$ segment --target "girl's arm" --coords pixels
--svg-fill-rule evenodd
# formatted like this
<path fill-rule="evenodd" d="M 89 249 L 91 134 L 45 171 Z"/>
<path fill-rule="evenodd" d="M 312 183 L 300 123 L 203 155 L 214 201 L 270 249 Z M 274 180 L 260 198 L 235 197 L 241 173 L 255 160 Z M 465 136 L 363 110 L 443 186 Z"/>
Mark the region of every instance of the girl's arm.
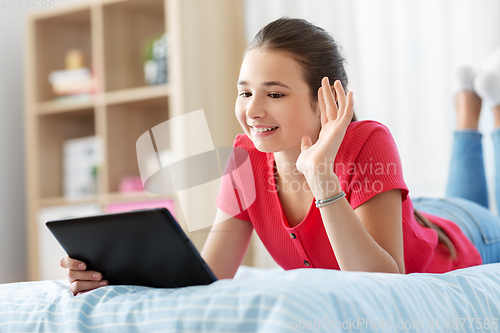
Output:
<path fill-rule="evenodd" d="M 400 273 L 405 274 L 403 244 L 402 218 L 401 189 L 394 189 L 386 192 L 379 193 L 372 198 L 355 209 L 354 211 L 366 230 L 379 246 L 389 254 L 396 263 Z"/>
<path fill-rule="evenodd" d="M 402 218 L 401 189 L 395 189 L 380 193 L 358 207 L 354 211 L 345 198 L 320 208 L 320 211 L 326 231 L 341 270 L 354 271 L 366 271 L 396 273 L 405 273 L 403 251 Z M 329 193 L 328 198 L 338 193 Z"/>
<path fill-rule="evenodd" d="M 381 272 L 404 273 L 402 222 L 402 209 L 401 190 L 397 189 L 379 193 L 361 205 L 354 211 L 345 197 L 337 201 L 320 208 L 323 223 L 341 270 L 377 271 Z M 297 166 L 304 175 L 310 187 L 315 198 L 322 200 L 339 194 L 341 186 L 336 175 L 326 171 L 332 170 L 333 166 L 327 166 L 324 162 L 337 155 L 340 146 L 353 115 L 353 97 L 351 91 L 346 96 L 340 81 L 336 81 L 331 88 L 326 76 L 322 82 L 322 86 L 318 91 L 318 99 L 320 107 L 322 128 L 317 142 L 313 144 L 310 137 L 302 137 L 301 153 L 297 161 Z"/>
<path fill-rule="evenodd" d="M 253 230 L 253 225 L 249 222 L 238 219 L 229 215 L 218 209 L 215 222 L 204 245 L 201 255 L 204 260 L 218 279 L 232 279 L 241 263 L 246 252 L 250 241 Z"/>

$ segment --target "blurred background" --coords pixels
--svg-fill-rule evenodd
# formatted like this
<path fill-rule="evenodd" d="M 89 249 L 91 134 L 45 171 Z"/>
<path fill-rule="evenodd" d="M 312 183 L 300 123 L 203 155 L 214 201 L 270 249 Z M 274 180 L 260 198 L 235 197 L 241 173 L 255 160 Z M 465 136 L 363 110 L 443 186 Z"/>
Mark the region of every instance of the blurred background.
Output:
<path fill-rule="evenodd" d="M 0 173 L 4 175 L 0 195 L 0 283 L 62 277 L 57 269 L 59 251 L 40 227 L 42 219 L 124 210 L 150 205 L 175 207 L 178 219 L 184 217 L 174 197 L 134 194 L 141 186 L 135 159 L 135 142 L 140 134 L 170 117 L 204 108 L 215 146 L 228 146 L 240 130 L 233 115 L 237 75 L 242 53 L 257 31 L 269 22 L 284 15 L 306 19 L 330 32 L 342 47 L 350 81 L 348 89 L 353 91 L 358 118 L 378 120 L 390 128 L 399 149 L 410 196 L 441 197 L 445 191 L 455 118 L 453 97 L 456 91 L 454 72 L 459 65 L 469 65 L 478 70 L 494 50 L 500 47 L 500 0 L 350 0 L 206 0 L 88 1 L 46 0 L 47 12 L 29 5 L 27 1 L 7 1 L 0 8 L 0 154 Z M 490 134 L 494 128 L 490 105 L 484 103 L 479 129 L 484 135 L 483 139 L 488 183 L 494 184 L 494 167 Z M 243 263 L 264 267 L 275 265 L 257 239 Z M 204 231 L 189 235 L 200 250 L 207 235 Z M 172 147 L 183 147 L 183 140 L 193 139 L 172 133 Z M 496 212 L 493 189 L 490 185 L 490 206 Z"/>

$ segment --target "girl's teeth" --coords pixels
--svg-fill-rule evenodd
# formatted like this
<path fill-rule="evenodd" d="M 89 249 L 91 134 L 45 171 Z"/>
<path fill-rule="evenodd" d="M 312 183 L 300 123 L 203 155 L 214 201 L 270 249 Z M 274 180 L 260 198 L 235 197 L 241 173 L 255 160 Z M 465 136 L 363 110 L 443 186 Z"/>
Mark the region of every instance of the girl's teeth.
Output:
<path fill-rule="evenodd" d="M 256 128 L 254 127 L 252 128 L 255 132 L 260 133 L 273 130 L 277 128 L 278 127 L 264 128 Z"/>

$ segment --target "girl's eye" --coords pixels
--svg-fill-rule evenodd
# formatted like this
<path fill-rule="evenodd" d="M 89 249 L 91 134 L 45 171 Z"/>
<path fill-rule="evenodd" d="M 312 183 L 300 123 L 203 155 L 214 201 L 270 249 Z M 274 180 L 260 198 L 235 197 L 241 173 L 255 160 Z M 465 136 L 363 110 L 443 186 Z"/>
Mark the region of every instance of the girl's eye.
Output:
<path fill-rule="evenodd" d="M 270 96 L 274 99 L 276 99 L 285 96 L 282 94 L 276 93 L 272 93 L 268 95 Z"/>
<path fill-rule="evenodd" d="M 280 98 L 284 96 L 283 94 L 276 93 L 273 93 L 269 94 L 270 97 L 274 99 Z M 241 92 L 239 95 L 239 96 L 244 97 L 250 97 L 251 95 L 251 93 L 247 92 Z"/>

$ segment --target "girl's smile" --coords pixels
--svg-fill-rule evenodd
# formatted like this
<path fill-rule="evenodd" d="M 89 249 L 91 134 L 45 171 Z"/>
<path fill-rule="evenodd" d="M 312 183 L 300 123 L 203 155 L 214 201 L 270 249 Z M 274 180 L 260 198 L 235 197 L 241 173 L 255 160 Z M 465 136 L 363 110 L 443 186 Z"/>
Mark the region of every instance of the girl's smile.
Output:
<path fill-rule="evenodd" d="M 262 137 L 270 135 L 274 133 L 278 128 L 277 126 L 273 127 L 257 125 L 253 126 L 248 125 L 258 137 Z"/>

